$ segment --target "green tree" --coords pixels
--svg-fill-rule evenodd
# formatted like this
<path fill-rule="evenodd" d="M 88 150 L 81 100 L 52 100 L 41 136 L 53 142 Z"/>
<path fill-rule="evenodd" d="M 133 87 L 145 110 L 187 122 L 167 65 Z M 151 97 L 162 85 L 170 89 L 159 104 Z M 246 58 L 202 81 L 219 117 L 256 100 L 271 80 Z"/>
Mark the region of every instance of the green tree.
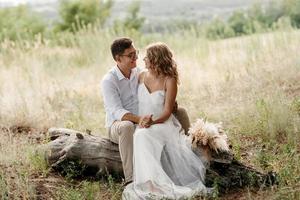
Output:
<path fill-rule="evenodd" d="M 128 29 L 140 30 L 143 25 L 145 18 L 139 16 L 140 6 L 140 1 L 135 1 L 129 6 L 128 11 L 129 15 L 126 18 L 124 22 L 125 27 Z"/>
<path fill-rule="evenodd" d="M 285 30 L 293 28 L 300 28 L 300 0 L 271 0 L 268 4 L 264 6 L 259 3 L 254 4 L 252 7 L 247 10 L 235 11 L 229 18 L 226 22 L 224 22 L 218 19 L 213 20 L 206 28 L 206 36 L 211 39 L 227 38 L 228 37 L 246 35 L 256 33 L 265 32 L 270 30 L 279 29 Z"/>
<path fill-rule="evenodd" d="M 228 26 L 225 22 L 218 18 L 214 18 L 212 22 L 207 25 L 206 30 L 206 37 L 210 39 L 221 39 L 230 37 L 234 37 L 235 35 L 235 34 L 232 28 Z"/>
<path fill-rule="evenodd" d="M 262 32 L 267 30 L 271 25 L 272 24 L 268 24 L 267 18 L 265 10 L 260 3 L 256 3 L 247 11 L 249 19 L 250 20 L 249 23 L 251 23 L 251 26 L 253 33 Z"/>
<path fill-rule="evenodd" d="M 228 20 L 228 23 L 229 25 L 233 30 L 236 36 L 239 36 L 253 33 L 253 27 L 251 23 L 251 22 L 248 17 L 244 12 L 240 11 L 235 11 L 230 17 Z"/>
<path fill-rule="evenodd" d="M 271 27 L 277 20 L 285 15 L 285 12 L 283 8 L 282 3 L 284 1 L 280 1 L 272 0 L 268 5 L 266 8 L 266 19 L 265 23 L 266 23 L 268 27 Z"/>
<path fill-rule="evenodd" d="M 282 3 L 282 10 L 284 10 L 285 15 L 290 17 L 292 25 L 297 28 L 300 28 L 300 0 L 283 0 Z"/>
<path fill-rule="evenodd" d="M 252 20 L 254 20 L 262 23 L 266 23 L 266 19 L 265 10 L 261 7 L 263 6 L 259 3 L 254 3 L 256 4 L 253 4 L 251 8 L 248 11 L 248 17 Z"/>
<path fill-rule="evenodd" d="M 116 20 L 114 23 L 114 27 L 116 31 L 123 30 L 121 29 L 129 30 L 140 31 L 144 23 L 145 19 L 144 17 L 139 16 L 140 6 L 140 1 L 134 1 L 134 2 L 130 4 L 127 11 L 128 15 L 127 16 L 123 21 L 121 20 Z"/>
<path fill-rule="evenodd" d="M 39 15 L 34 12 L 24 5 L 20 5 L 20 6 L 8 8 L 1 8 L 0 11 L 0 41 L 3 41 L 4 39 L 15 40 L 33 39 L 36 34 L 40 34 L 44 32 L 46 28 L 46 26 L 44 22 Z"/>
<path fill-rule="evenodd" d="M 113 4 L 112 0 L 105 1 L 93 0 L 62 0 L 60 6 L 59 12 L 62 21 L 56 24 L 56 30 L 61 31 L 68 31 L 75 32 L 86 26 L 98 24 L 102 26 L 110 14 L 110 11 Z"/>
<path fill-rule="evenodd" d="M 273 24 L 272 28 L 276 30 L 288 30 L 292 29 L 292 25 L 291 20 L 289 16 L 284 16 L 280 18 L 276 21 L 278 22 L 273 23 Z"/>

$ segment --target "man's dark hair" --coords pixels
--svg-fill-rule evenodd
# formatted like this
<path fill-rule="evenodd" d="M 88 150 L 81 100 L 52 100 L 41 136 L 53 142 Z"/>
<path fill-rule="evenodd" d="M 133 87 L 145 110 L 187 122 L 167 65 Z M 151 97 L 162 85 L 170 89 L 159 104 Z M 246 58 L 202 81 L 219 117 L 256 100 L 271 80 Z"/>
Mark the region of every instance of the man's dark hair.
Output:
<path fill-rule="evenodd" d="M 124 38 L 119 38 L 113 41 L 113 43 L 111 45 L 111 52 L 114 59 L 115 60 L 116 60 L 116 56 L 119 55 L 123 54 L 126 49 L 131 47 L 132 43 L 132 40 L 128 38 L 122 37 Z"/>

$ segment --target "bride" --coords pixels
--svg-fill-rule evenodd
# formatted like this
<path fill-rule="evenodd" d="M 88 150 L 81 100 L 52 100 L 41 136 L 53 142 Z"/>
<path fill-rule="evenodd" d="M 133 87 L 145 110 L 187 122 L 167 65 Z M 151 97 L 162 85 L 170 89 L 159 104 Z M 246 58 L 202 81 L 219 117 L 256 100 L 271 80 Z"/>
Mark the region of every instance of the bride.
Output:
<path fill-rule="evenodd" d="M 155 43 L 148 46 L 144 60 L 147 70 L 139 75 L 138 99 L 139 101 L 139 115 L 142 116 L 152 114 L 152 120 L 148 120 L 140 123 L 134 134 L 134 168 L 133 166 L 134 174 L 133 182 L 125 187 L 122 195 L 122 199 L 160 199 L 164 198 L 171 199 L 180 199 L 189 198 L 196 195 L 206 194 L 208 191 L 204 184 L 205 170 L 205 160 L 196 156 L 191 149 L 191 145 L 186 136 L 180 132 L 181 126 L 172 113 L 177 93 L 178 77 L 175 61 L 169 48 L 164 43 Z"/>

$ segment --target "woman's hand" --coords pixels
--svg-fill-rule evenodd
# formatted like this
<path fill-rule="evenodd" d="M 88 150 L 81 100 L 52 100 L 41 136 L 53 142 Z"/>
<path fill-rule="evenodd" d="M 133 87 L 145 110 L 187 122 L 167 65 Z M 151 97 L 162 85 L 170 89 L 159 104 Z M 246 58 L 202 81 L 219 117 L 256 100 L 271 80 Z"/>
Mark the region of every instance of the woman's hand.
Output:
<path fill-rule="evenodd" d="M 148 115 L 141 117 L 139 121 L 139 127 L 144 128 L 148 128 L 153 124 L 152 115 Z"/>

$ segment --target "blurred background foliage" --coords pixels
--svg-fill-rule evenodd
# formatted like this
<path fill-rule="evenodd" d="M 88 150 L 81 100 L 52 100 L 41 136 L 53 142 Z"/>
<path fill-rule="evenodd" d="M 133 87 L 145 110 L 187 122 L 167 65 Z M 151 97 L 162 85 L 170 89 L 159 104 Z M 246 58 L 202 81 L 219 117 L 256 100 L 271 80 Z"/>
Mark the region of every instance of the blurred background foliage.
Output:
<path fill-rule="evenodd" d="M 81 0 L 62 0 L 60 4 L 59 15 L 60 13 L 61 21 L 55 23 L 55 31 L 68 31 L 75 32 L 87 26 L 99 25 L 102 26 L 110 14 L 110 10 L 113 4 L 112 0 L 107 1 L 91 0 L 79 1 Z"/>
<path fill-rule="evenodd" d="M 145 46 L 152 42 L 163 41 L 168 44 L 176 56 L 181 81 L 178 102 L 189 111 L 189 115 L 192 122 L 199 117 L 214 121 L 223 121 L 237 159 L 266 172 L 270 170 L 278 172 L 280 184 L 269 189 L 262 187 L 259 191 L 250 189 L 224 198 L 231 199 L 241 195 L 240 199 L 300 199 L 300 96 L 299 74 L 300 64 L 300 33 L 299 28 L 300 0 L 283 0 L 271 1 L 267 4 L 256 3 L 247 9 L 238 10 L 225 18 L 217 17 L 210 21 L 203 22 L 185 18 L 168 20 L 155 26 L 148 25 L 146 18 L 141 15 L 141 2 L 134 2 L 127 7 L 127 13 L 119 20 L 113 21 L 111 15 L 116 2 L 108 0 L 62 0 L 59 5 L 59 19 L 55 21 L 47 20 L 27 6 L 0 8 L 0 133 L 1 137 L 0 144 L 0 194 L 6 199 L 38 199 L 42 193 L 42 199 L 88 199 L 87 196 L 99 199 L 120 199 L 122 189 L 111 179 L 103 183 L 88 181 L 77 189 L 63 180 L 53 185 L 53 175 L 41 178 L 43 185 L 36 185 L 36 174 L 49 173 L 41 158 L 32 156 L 28 159 L 24 154 L 28 149 L 31 153 L 44 137 L 43 135 L 49 127 L 64 127 L 83 131 L 92 130 L 93 134 L 106 133 L 103 100 L 100 96 L 99 80 L 114 63 L 108 50 L 112 40 L 120 36 L 128 36 L 132 38 L 143 56 Z M 138 66 L 143 66 L 142 59 L 138 59 Z"/>
<path fill-rule="evenodd" d="M 0 8 L 0 42 L 6 39 L 15 41 L 18 40 L 31 40 L 37 35 L 42 35 L 44 37 L 53 39 L 53 35 L 62 32 L 66 32 L 75 33 L 83 29 L 89 28 L 104 29 L 111 30 L 117 33 L 127 31 L 146 34 L 148 33 L 175 32 L 189 29 L 193 29 L 197 34 L 212 40 L 234 37 L 283 29 L 300 28 L 300 0 L 272 0 L 267 4 L 255 3 L 250 8 L 233 12 L 228 18 L 224 19 L 217 17 L 210 21 L 202 22 L 175 19 L 168 21 L 160 27 L 150 27 L 145 24 L 145 18 L 139 14 L 140 8 L 140 1 L 134 1 L 129 6 L 127 10 L 127 15 L 123 20 L 118 19 L 108 25 L 106 23 L 109 19 L 112 7 L 115 2 L 112 0 L 105 1 L 93 0 L 87 0 L 83 1 L 77 0 L 61 0 L 59 8 L 59 20 L 52 22 L 50 25 L 40 16 L 25 5 L 21 5 L 16 7 L 8 7 Z"/>
<path fill-rule="evenodd" d="M 140 1 L 136 1 L 132 3 L 127 10 L 127 15 L 125 19 L 123 20 L 115 20 L 114 22 L 113 29 L 117 32 L 122 32 L 123 30 L 124 29 L 134 31 L 141 31 L 141 29 L 143 26 L 145 19 L 144 17 L 139 16 L 140 6 Z"/>
<path fill-rule="evenodd" d="M 21 39 L 33 39 L 33 38 L 36 34 L 40 34 L 45 32 L 46 26 L 45 22 L 38 16 L 34 13 L 32 13 L 28 7 L 23 5 L 21 5 L 17 7 L 3 8 L 0 9 L 0 41 L 3 41 L 4 39 L 13 40 L 13 41 Z"/>

